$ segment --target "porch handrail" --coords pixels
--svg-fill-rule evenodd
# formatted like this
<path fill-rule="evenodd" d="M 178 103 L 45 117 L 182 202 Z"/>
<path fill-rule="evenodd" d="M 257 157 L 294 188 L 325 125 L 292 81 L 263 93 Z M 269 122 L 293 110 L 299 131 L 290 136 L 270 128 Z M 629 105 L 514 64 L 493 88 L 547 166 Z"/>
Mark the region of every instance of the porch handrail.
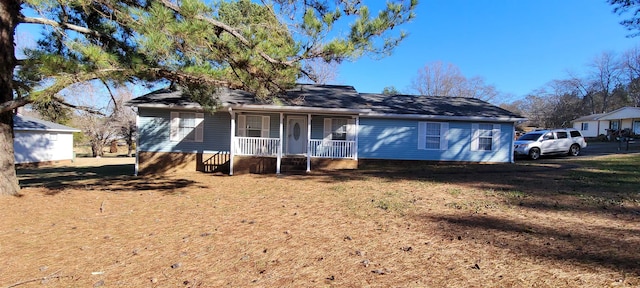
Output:
<path fill-rule="evenodd" d="M 314 139 L 310 139 L 309 144 L 310 157 L 323 158 L 355 158 L 355 141 L 343 140 L 336 140 Z"/>
<path fill-rule="evenodd" d="M 236 155 L 264 156 L 276 156 L 278 155 L 280 139 L 278 138 L 245 137 L 239 137 L 235 136 L 234 151 Z"/>

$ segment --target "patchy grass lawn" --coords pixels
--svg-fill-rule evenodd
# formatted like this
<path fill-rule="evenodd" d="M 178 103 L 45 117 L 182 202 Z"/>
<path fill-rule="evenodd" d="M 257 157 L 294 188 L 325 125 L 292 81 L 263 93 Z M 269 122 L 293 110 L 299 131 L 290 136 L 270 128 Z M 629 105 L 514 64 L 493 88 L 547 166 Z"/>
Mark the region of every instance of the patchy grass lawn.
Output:
<path fill-rule="evenodd" d="M 141 177 L 127 176 L 134 170 L 130 159 L 97 159 L 86 165 L 19 170 L 24 188 L 21 197 L 0 197 L 0 286 L 52 286 L 93 287 L 104 286 L 163 287 L 272 286 L 297 287 L 333 286 L 362 287 L 439 287 L 443 286 L 558 287 L 623 287 L 640 286 L 640 154 L 608 157 L 548 159 L 496 165 L 414 165 L 372 166 L 356 171 L 313 173 L 309 175 L 246 175 L 230 177 L 196 173 Z"/>

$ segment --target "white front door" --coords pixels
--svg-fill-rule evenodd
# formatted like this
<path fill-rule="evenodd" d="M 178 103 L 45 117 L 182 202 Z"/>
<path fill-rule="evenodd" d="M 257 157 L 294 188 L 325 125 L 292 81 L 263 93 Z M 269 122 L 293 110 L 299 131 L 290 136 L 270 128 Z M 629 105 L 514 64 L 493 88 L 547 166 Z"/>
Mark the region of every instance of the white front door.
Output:
<path fill-rule="evenodd" d="M 290 116 L 287 121 L 287 154 L 306 154 L 307 142 L 307 129 L 306 118 L 302 117 Z"/>

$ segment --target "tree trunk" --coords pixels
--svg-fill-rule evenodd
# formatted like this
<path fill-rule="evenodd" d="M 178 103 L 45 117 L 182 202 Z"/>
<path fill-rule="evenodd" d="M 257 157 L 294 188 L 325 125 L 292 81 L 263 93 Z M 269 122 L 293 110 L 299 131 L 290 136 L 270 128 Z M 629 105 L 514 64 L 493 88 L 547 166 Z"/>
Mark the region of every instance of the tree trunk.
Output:
<path fill-rule="evenodd" d="M 16 62 L 14 44 L 14 34 L 20 7 L 19 1 L 13 0 L 2 0 L 0 3 L 0 103 L 13 100 L 13 87 L 12 83 L 14 70 Z M 13 141 L 13 120 L 12 111 L 0 113 L 0 149 L 3 153 L 0 153 L 0 195 L 17 195 L 20 190 L 15 169 L 15 163 Z"/>
<path fill-rule="evenodd" d="M 102 157 L 104 154 L 103 149 L 104 151 L 104 144 L 97 142 L 92 142 L 91 144 L 92 152 L 92 156 L 95 157 Z"/>

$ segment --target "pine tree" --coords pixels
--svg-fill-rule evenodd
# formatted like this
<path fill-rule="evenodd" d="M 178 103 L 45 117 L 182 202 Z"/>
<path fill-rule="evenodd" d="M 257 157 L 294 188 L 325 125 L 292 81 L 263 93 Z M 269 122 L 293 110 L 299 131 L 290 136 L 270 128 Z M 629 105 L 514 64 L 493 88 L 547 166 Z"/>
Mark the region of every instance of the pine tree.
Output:
<path fill-rule="evenodd" d="M 228 1 L 174 0 L 63 0 L 56 1 L 36 0 L 0 0 L 0 64 L 2 68 L 0 82 L 0 146 L 11 153 L 0 156 L 0 194 L 16 194 L 19 189 L 13 163 L 11 110 L 30 103 L 38 103 L 47 107 L 61 107 L 44 104 L 52 102 L 70 108 L 91 110 L 91 107 L 78 107 L 66 102 L 59 92 L 72 84 L 98 79 L 117 83 L 166 80 L 186 87 L 191 97 L 206 106 L 216 105 L 211 99 L 216 87 L 240 88 L 254 93 L 265 100 L 292 86 L 299 77 L 315 75 L 306 68 L 305 61 L 321 59 L 328 62 L 354 60 L 364 55 L 387 56 L 407 35 L 403 32 L 395 32 L 396 27 L 413 19 L 417 0 L 392 0 L 374 16 L 360 0 L 340 0 L 336 1 L 314 0 L 299 1 L 287 0 L 265 0 L 258 3 L 247 0 Z M 37 47 L 25 51 L 26 59 L 15 60 L 14 33 L 18 23 L 42 24 L 52 28 L 38 43 Z M 36 11 L 39 17 L 25 17 L 22 11 Z"/>

